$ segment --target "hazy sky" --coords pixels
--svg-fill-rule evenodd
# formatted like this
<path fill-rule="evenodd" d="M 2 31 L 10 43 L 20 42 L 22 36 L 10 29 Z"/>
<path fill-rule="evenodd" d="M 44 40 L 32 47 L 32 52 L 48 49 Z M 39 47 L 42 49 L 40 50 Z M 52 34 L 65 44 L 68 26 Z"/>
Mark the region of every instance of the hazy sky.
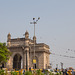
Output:
<path fill-rule="evenodd" d="M 56 55 L 51 54 L 50 57 L 50 64 L 51 62 L 54 69 L 56 66 L 56 64 L 58 64 L 58 68 L 60 68 L 60 62 L 63 62 L 64 66 L 64 68 L 68 67 L 72 66 L 71 67 L 75 68 L 75 58 L 70 58 L 70 55 L 71 56 L 75 57 L 75 0 L 0 0 L 0 42 L 6 42 L 7 40 L 7 35 L 10 31 L 12 38 L 23 37 L 24 37 L 23 35 L 27 29 L 30 35 L 30 36 L 28 37 L 33 38 L 34 31 L 33 30 L 33 25 L 32 25 L 29 23 L 33 21 L 33 17 L 37 18 L 40 17 L 40 19 L 37 24 L 36 27 L 36 32 L 37 42 L 40 43 L 40 42 L 48 44 L 50 47 L 50 51 L 53 53 L 58 54 Z M 65 55 L 69 56 L 69 57 L 58 56 L 60 55 Z"/>

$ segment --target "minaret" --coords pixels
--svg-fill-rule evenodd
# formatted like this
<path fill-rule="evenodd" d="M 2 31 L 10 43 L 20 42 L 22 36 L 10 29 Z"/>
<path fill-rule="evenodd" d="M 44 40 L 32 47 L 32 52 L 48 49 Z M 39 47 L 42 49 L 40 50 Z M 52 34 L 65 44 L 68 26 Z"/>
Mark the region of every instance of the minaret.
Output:
<path fill-rule="evenodd" d="M 7 45 L 8 47 L 12 44 L 10 43 L 11 41 L 11 36 L 10 32 L 7 36 Z"/>

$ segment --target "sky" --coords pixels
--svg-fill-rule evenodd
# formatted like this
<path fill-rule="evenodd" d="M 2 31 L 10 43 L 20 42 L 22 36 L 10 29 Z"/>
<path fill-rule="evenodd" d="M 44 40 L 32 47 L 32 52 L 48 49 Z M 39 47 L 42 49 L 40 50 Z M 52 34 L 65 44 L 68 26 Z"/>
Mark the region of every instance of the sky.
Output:
<path fill-rule="evenodd" d="M 10 33 L 12 38 L 18 38 L 24 37 L 23 35 L 26 31 L 26 29 L 29 33 L 29 36 L 32 40 L 34 33 L 34 25 L 29 23 L 34 21 L 33 20 L 34 16 L 36 20 L 40 17 L 40 19 L 37 23 L 36 25 L 35 32 L 37 38 L 37 42 L 40 43 L 44 43 L 48 45 L 49 45 L 51 54 L 50 57 L 50 63 L 51 63 L 53 68 L 56 68 L 56 64 L 58 64 L 58 68 L 61 68 L 61 62 L 63 63 L 63 67 L 66 68 L 71 67 L 75 68 L 75 58 L 71 58 L 71 57 L 75 57 L 75 20 L 75 0 L 0 0 L 0 42 L 7 42 L 7 34 Z M 63 56 L 65 55 L 69 57 L 67 57 Z"/>

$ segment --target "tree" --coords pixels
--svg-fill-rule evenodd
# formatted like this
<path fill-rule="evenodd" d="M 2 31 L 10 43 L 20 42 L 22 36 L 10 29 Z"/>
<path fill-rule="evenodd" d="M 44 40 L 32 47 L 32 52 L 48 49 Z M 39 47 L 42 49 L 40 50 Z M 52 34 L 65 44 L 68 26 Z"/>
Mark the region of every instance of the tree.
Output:
<path fill-rule="evenodd" d="M 7 48 L 6 44 L 4 43 L 0 43 L 0 64 L 7 62 L 7 61 L 9 58 L 11 53 L 10 52 Z"/>

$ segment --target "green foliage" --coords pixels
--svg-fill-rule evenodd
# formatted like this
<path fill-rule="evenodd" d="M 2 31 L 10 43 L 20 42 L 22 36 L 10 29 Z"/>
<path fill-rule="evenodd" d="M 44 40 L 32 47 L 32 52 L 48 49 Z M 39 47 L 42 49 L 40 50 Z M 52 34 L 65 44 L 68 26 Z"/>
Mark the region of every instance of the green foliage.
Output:
<path fill-rule="evenodd" d="M 28 71 L 27 72 L 26 70 L 25 75 L 33 75 L 32 72 Z"/>
<path fill-rule="evenodd" d="M 55 75 L 61 75 L 61 74 L 57 72 Z"/>
<path fill-rule="evenodd" d="M 5 72 L 5 75 L 8 75 L 7 69 Z"/>
<path fill-rule="evenodd" d="M 41 73 L 40 69 L 36 71 L 37 75 L 41 75 Z"/>
<path fill-rule="evenodd" d="M 42 72 L 41 75 L 44 75 Z"/>
<path fill-rule="evenodd" d="M 7 71 L 3 70 L 0 70 L 0 75 L 8 75 Z"/>
<path fill-rule="evenodd" d="M 62 73 L 63 72 L 59 71 L 59 74 L 62 75 Z"/>
<path fill-rule="evenodd" d="M 18 75 L 18 73 L 16 71 L 14 72 L 11 71 L 11 75 Z"/>
<path fill-rule="evenodd" d="M 0 64 L 7 62 L 7 60 L 8 60 L 11 53 L 10 52 L 7 48 L 5 43 L 0 43 Z"/>
<path fill-rule="evenodd" d="M 19 75 L 24 75 L 20 72 L 22 71 L 19 71 Z"/>
<path fill-rule="evenodd" d="M 0 75 L 5 75 L 4 70 L 0 70 Z"/>
<path fill-rule="evenodd" d="M 36 71 L 36 75 L 44 75 L 40 70 L 40 69 Z"/>
<path fill-rule="evenodd" d="M 50 72 L 49 71 L 49 75 L 54 75 L 54 73 Z"/>
<path fill-rule="evenodd" d="M 35 74 L 35 75 L 64 75 L 62 73 L 58 72 L 54 74 L 53 72 L 49 71 L 46 70 L 45 74 L 43 73 L 39 70 L 37 70 Z M 0 75 L 23 75 L 21 72 L 22 71 L 13 71 L 9 72 L 12 74 L 10 74 L 6 71 L 2 70 L 0 70 Z M 34 75 L 34 73 L 33 73 L 30 71 L 26 71 L 24 75 Z"/>
<path fill-rule="evenodd" d="M 48 73 L 48 70 L 45 70 L 45 75 L 49 74 Z"/>

